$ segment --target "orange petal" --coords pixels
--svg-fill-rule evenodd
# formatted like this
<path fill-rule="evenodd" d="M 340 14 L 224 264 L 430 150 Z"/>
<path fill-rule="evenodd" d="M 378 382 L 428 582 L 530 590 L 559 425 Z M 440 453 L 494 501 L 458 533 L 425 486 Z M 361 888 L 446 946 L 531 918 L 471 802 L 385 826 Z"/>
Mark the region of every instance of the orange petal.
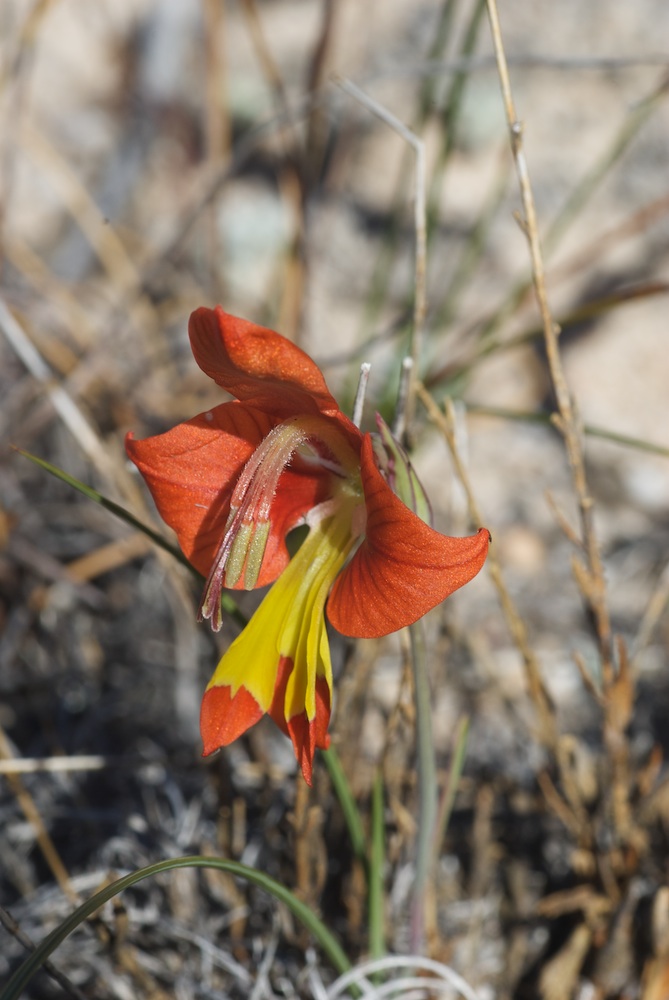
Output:
<path fill-rule="evenodd" d="M 281 419 L 301 413 L 336 412 L 338 408 L 317 365 L 298 347 L 278 333 L 227 313 L 219 306 L 214 310 L 203 307 L 196 310 L 190 317 L 189 332 L 193 353 L 200 368 L 223 388 L 238 399 L 247 401 Z"/>
<path fill-rule="evenodd" d="M 332 676 L 329 645 L 324 617 L 324 607 L 328 591 L 346 557 L 350 544 L 349 517 L 333 517 L 314 526 L 284 572 L 265 597 L 248 624 L 223 655 L 209 683 L 203 705 L 203 735 L 206 747 L 220 745 L 220 730 L 228 740 L 243 731 L 265 710 L 292 741 L 303 773 L 310 781 L 315 748 L 328 746 L 327 727 L 330 713 Z M 239 716 L 229 707 L 242 692 L 242 710 Z"/>
<path fill-rule="evenodd" d="M 325 677 L 319 676 L 316 680 L 316 715 L 310 722 L 305 711 L 299 713 L 288 720 L 284 718 L 286 689 L 290 675 L 293 669 L 293 661 L 287 657 L 281 657 L 274 697 L 268 713 L 285 735 L 289 736 L 293 744 L 297 761 L 308 784 L 312 785 L 313 763 L 316 748 L 327 749 L 330 744 L 330 738 L 327 731 L 330 717 L 330 689 Z"/>
<path fill-rule="evenodd" d="M 338 631 L 353 637 L 379 637 L 413 623 L 476 575 L 485 561 L 490 540 L 489 532 L 482 527 L 476 535 L 465 538 L 454 538 L 437 533 L 410 511 L 392 491 L 375 465 L 370 435 L 365 435 L 361 453 L 361 472 L 367 512 L 366 535 L 361 545 L 335 582 L 327 606 L 328 618 Z"/>
<path fill-rule="evenodd" d="M 284 706 L 286 689 L 290 675 L 293 669 L 293 661 L 290 657 L 280 656 L 276 684 L 274 691 L 273 699 L 270 706 L 267 711 L 270 716 L 276 724 L 286 736 L 289 736 L 288 728 L 284 715 Z"/>
<path fill-rule="evenodd" d="M 262 717 L 263 713 L 255 700 L 245 688 L 240 687 L 235 695 L 231 696 L 231 686 L 212 686 L 205 691 L 201 707 L 200 726 L 203 745 L 203 756 L 207 756 L 223 746 L 227 746 L 244 733 Z"/>
<path fill-rule="evenodd" d="M 286 338 L 269 329 L 227 313 L 218 305 L 214 310 L 202 307 L 193 312 L 189 321 L 189 334 L 193 353 L 200 368 L 223 388 L 239 400 L 247 401 L 280 421 L 301 414 L 310 415 L 321 414 L 330 416 L 357 452 L 360 446 L 360 432 L 341 411 L 328 389 L 320 369 L 308 355 Z"/>
<path fill-rule="evenodd" d="M 203 576 L 207 576 L 224 533 L 230 506 L 230 497 L 245 463 L 273 426 L 273 420 L 268 415 L 245 404 L 233 402 L 220 405 L 162 434 L 142 440 L 135 440 L 130 434 L 126 439 L 126 451 L 145 479 L 161 516 L 175 531 L 184 554 Z M 286 533 L 315 505 L 323 499 L 328 488 L 325 477 L 289 468 L 282 475 L 272 509 L 272 529 L 256 586 L 263 586 L 277 578 L 289 561 L 284 541 Z"/>

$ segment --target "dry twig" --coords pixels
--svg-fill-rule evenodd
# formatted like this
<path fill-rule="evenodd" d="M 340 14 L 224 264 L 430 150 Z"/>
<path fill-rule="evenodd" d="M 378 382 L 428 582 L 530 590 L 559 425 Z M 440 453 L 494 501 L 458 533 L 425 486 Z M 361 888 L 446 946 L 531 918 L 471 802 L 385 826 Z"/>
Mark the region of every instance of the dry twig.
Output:
<path fill-rule="evenodd" d="M 506 586 L 498 559 L 493 546 L 489 553 L 487 564 L 491 579 L 497 591 L 508 628 L 522 657 L 530 696 L 537 711 L 539 722 L 538 737 L 546 747 L 556 748 L 558 735 L 554 707 L 541 675 L 540 666 L 531 645 L 525 624 Z M 416 394 L 425 407 L 430 420 L 442 433 L 449 449 L 458 479 L 462 485 L 467 499 L 469 519 L 472 524 L 479 525 L 485 521 L 477 503 L 466 468 L 458 447 L 455 430 L 455 413 L 452 401 L 447 400 L 445 414 L 438 406 L 423 384 L 419 382 L 416 387 Z"/>
<path fill-rule="evenodd" d="M 604 684 L 611 684 L 613 677 L 611 632 L 602 562 L 593 521 L 593 502 L 589 492 L 585 468 L 582 427 L 577 409 L 566 382 L 558 345 L 559 329 L 553 320 L 547 299 L 543 261 L 533 194 L 523 146 L 523 127 L 517 116 L 513 99 L 497 9 L 496 0 L 487 0 L 490 22 L 512 151 L 516 165 L 524 214 L 522 227 L 528 239 L 534 288 L 542 322 L 549 369 L 557 406 L 553 421 L 564 441 L 580 513 L 581 533 L 586 559 L 578 580 L 582 594 L 596 621 Z"/>

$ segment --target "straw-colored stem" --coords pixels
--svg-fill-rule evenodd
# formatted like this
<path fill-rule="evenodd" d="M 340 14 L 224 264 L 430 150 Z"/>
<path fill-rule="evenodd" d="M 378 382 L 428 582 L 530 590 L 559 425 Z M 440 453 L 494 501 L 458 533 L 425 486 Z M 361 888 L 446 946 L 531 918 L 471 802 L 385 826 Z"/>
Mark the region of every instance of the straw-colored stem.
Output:
<path fill-rule="evenodd" d="M 418 767 L 419 809 L 416 851 L 416 873 L 411 908 L 410 931 L 411 940 L 410 947 L 414 953 L 421 953 L 425 943 L 425 921 L 426 893 L 432 855 L 432 845 L 437 814 L 436 769 L 432 728 L 432 702 L 427 667 L 426 647 L 422 623 L 419 622 L 409 627 L 415 700 Z"/>
<path fill-rule="evenodd" d="M 557 408 L 553 421 L 563 438 L 579 507 L 582 538 L 587 564 L 579 580 L 583 595 L 589 605 L 595 621 L 602 664 L 602 675 L 605 688 L 611 686 L 613 675 L 611 629 L 606 597 L 603 568 L 593 522 L 593 502 L 589 492 L 585 470 L 582 429 L 579 416 L 566 382 L 558 345 L 559 329 L 553 320 L 547 298 L 543 260 L 533 193 L 523 146 L 523 127 L 516 114 L 500 26 L 496 0 L 487 0 L 493 41 L 513 156 L 517 171 L 524 214 L 523 227 L 528 241 L 535 294 L 541 318 L 547 357 Z"/>

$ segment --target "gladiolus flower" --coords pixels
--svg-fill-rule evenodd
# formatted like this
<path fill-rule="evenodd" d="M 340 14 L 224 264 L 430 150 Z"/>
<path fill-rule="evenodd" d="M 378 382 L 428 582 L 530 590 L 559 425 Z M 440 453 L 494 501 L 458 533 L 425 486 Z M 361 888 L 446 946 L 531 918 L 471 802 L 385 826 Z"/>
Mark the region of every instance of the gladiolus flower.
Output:
<path fill-rule="evenodd" d="M 199 613 L 217 630 L 222 626 L 220 599 L 223 588 L 250 589 L 274 583 L 247 626 L 224 653 L 204 694 L 200 721 L 205 755 L 232 742 L 267 713 L 291 739 L 305 778 L 310 784 L 315 747 L 327 748 L 333 677 L 324 614 L 338 631 L 352 637 L 380 637 L 414 622 L 477 574 L 488 555 L 489 532 L 482 528 L 473 537 L 453 538 L 438 533 L 402 502 L 377 464 L 371 434 L 363 434 L 339 409 L 318 367 L 303 351 L 277 333 L 229 315 L 218 309 L 199 308 L 190 318 L 189 333 L 194 356 L 201 369 L 234 398 L 157 436 L 138 441 L 128 434 L 125 448 L 147 482 L 162 517 L 175 531 L 185 556 L 207 578 Z M 308 525 L 308 536 L 291 560 L 285 538 L 298 525 Z"/>

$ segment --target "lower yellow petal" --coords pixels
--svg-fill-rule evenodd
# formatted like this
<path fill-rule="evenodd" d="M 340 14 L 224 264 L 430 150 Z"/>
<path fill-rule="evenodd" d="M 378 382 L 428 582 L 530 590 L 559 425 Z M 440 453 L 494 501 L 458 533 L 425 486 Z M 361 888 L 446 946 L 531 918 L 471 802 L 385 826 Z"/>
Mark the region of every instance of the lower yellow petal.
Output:
<path fill-rule="evenodd" d="M 332 685 L 331 659 L 324 617 L 324 608 L 328 593 L 353 544 L 350 527 L 350 512 L 339 509 L 336 515 L 314 526 L 301 547 L 264 599 L 247 626 L 224 654 L 208 686 L 230 686 L 232 698 L 242 686 L 254 698 L 263 713 L 272 705 L 280 657 L 290 658 L 294 666 L 286 686 L 285 701 L 285 720 L 305 711 L 309 721 L 316 717 L 316 677 L 324 677 L 331 691 Z"/>

